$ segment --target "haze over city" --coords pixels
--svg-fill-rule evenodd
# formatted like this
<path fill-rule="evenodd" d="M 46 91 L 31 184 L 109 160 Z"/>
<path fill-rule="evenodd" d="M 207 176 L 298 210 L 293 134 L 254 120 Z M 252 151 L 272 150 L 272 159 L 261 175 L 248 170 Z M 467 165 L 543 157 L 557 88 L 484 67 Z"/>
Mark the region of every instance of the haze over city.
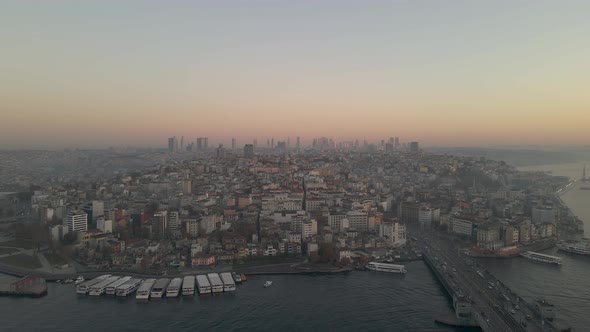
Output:
<path fill-rule="evenodd" d="M 236 137 L 240 143 L 270 137 L 283 138 L 301 136 L 306 144 L 314 137 L 325 136 L 338 140 L 353 139 L 378 140 L 393 136 L 421 142 L 421 146 L 512 144 L 581 144 L 590 140 L 590 98 L 586 87 L 590 85 L 590 50 L 588 46 L 590 2 L 584 1 L 491 1 L 487 2 L 377 1 L 370 6 L 360 1 L 312 1 L 175 2 L 143 1 L 82 3 L 74 1 L 4 1 L 0 15 L 0 42 L 4 45 L 0 59 L 0 149 L 128 146 L 164 147 L 166 138 L 174 135 L 192 140 L 202 135 L 214 142 Z"/>

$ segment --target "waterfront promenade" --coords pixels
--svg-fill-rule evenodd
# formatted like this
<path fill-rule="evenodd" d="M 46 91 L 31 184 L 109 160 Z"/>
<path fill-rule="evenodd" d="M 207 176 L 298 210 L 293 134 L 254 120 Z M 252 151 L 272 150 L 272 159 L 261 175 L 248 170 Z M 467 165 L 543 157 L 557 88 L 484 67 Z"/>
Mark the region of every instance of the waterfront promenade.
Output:
<path fill-rule="evenodd" d="M 277 264 L 273 264 L 244 267 L 234 267 L 231 265 L 226 265 L 203 269 L 193 269 L 180 272 L 174 274 L 166 273 L 166 277 L 180 277 L 188 275 L 203 274 L 214 272 L 217 273 L 233 271 L 250 275 L 267 275 L 290 274 L 320 274 L 343 273 L 352 271 L 352 267 L 339 267 L 328 265 L 293 263 L 281 263 Z M 38 269 L 29 269 L 0 263 L 0 273 L 21 277 L 29 275 L 36 275 L 50 281 L 73 279 L 78 276 L 82 276 L 86 278 L 93 278 L 105 274 L 127 276 L 131 276 L 139 278 L 156 278 L 161 277 L 164 273 L 147 273 L 138 271 L 120 270 L 92 270 L 80 271 L 73 273 L 55 273 Z"/>

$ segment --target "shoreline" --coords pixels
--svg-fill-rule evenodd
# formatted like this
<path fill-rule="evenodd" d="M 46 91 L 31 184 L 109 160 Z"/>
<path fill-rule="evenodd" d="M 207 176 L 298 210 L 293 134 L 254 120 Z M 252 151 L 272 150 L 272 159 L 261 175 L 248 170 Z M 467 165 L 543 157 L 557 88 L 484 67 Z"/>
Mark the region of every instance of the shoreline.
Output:
<path fill-rule="evenodd" d="M 74 279 L 78 276 L 82 276 L 85 278 L 94 278 L 106 274 L 121 276 L 130 276 L 140 278 L 159 278 L 163 277 L 172 278 L 200 274 L 227 272 L 232 271 L 249 275 L 302 275 L 331 274 L 346 273 L 354 270 L 351 266 L 343 267 L 324 267 L 320 266 L 316 267 L 311 266 L 307 267 L 294 267 L 290 266 L 284 267 L 285 263 L 278 264 L 258 266 L 260 267 L 232 268 L 188 271 L 176 274 L 169 275 L 159 274 L 143 273 L 136 271 L 110 270 L 84 271 L 79 271 L 74 274 L 68 273 L 59 274 L 23 268 L 5 264 L 0 264 L 0 273 L 17 277 L 22 277 L 30 275 L 40 276 L 48 281 L 52 281 L 70 279 Z"/>

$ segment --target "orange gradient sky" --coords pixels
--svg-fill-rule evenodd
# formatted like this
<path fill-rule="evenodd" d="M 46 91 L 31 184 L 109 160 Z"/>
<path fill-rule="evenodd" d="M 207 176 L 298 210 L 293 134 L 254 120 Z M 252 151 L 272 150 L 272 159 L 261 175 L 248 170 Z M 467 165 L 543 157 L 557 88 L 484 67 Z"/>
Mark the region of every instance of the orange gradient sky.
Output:
<path fill-rule="evenodd" d="M 590 140 L 590 19 L 590 1 L 452 1 L 417 1 L 254 1 L 250 2 L 210 1 L 133 1 L 122 3 L 111 1 L 8 1 L 0 13 L 0 148 L 143 146 L 165 146 L 167 137 L 176 135 L 190 141 L 199 136 L 210 136 L 210 144 L 236 137 L 240 145 L 248 141 L 301 136 L 306 143 L 314 137 L 325 136 L 339 140 L 354 139 L 379 140 L 398 135 L 403 141 L 418 140 L 423 145 L 588 144 Z"/>

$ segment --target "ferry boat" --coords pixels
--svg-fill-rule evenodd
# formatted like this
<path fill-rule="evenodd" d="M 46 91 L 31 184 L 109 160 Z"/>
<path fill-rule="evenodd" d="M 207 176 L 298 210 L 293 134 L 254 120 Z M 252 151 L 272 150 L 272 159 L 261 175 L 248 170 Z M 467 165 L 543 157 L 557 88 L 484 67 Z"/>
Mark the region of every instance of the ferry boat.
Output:
<path fill-rule="evenodd" d="M 193 276 L 185 276 L 183 280 L 182 290 L 182 294 L 183 296 L 187 296 L 194 295 L 195 277 Z"/>
<path fill-rule="evenodd" d="M 94 296 L 99 296 L 105 293 L 106 289 L 106 287 L 120 279 L 121 278 L 116 276 L 112 276 L 96 284 L 91 286 L 89 289 L 89 295 Z"/>
<path fill-rule="evenodd" d="M 264 285 L 265 288 L 267 288 L 271 286 L 272 286 L 273 282 L 272 284 L 272 281 L 268 280 L 270 281 L 266 281 Z"/>
<path fill-rule="evenodd" d="M 207 276 L 211 285 L 211 291 L 214 293 L 219 293 L 223 292 L 224 288 L 223 282 L 221 280 L 218 273 L 208 273 Z"/>
<path fill-rule="evenodd" d="M 528 251 L 520 254 L 521 256 L 532 260 L 541 262 L 546 263 L 560 265 L 562 264 L 562 258 L 555 256 L 548 255 L 536 252 Z"/>
<path fill-rule="evenodd" d="M 236 289 L 236 285 L 232 275 L 228 272 L 226 272 L 220 274 L 223 284 L 223 291 L 226 292 L 235 291 Z"/>
<path fill-rule="evenodd" d="M 394 273 L 399 273 L 403 274 L 407 273 L 407 270 L 406 270 L 404 265 L 393 264 L 385 263 L 373 262 L 371 262 L 367 264 L 366 268 L 373 271 L 385 272 Z"/>
<path fill-rule="evenodd" d="M 115 292 L 117 297 L 125 297 L 131 294 L 137 290 L 143 281 L 144 280 L 140 279 L 134 278 L 136 279 L 131 279 L 125 283 L 116 287 L 116 291 Z"/>
<path fill-rule="evenodd" d="M 558 249 L 563 251 L 581 255 L 590 255 L 590 247 L 588 244 L 588 239 L 584 239 L 584 241 L 570 242 L 562 242 L 557 244 Z"/>
<path fill-rule="evenodd" d="M 102 275 L 98 277 L 88 281 L 83 282 L 77 285 L 76 290 L 77 294 L 87 294 L 89 290 L 90 287 L 110 277 L 110 275 Z"/>
<path fill-rule="evenodd" d="M 146 279 L 140 286 L 137 291 L 136 295 L 136 299 L 139 300 L 148 300 L 150 296 L 151 291 L 156 281 L 156 279 L 150 278 L 151 279 Z"/>
<path fill-rule="evenodd" d="M 151 291 L 151 298 L 157 299 L 161 299 L 165 293 L 168 286 L 170 282 L 170 279 L 166 278 L 159 278 L 155 283 Z"/>
<path fill-rule="evenodd" d="M 117 287 L 124 284 L 133 278 L 131 276 L 127 276 L 122 278 L 108 285 L 105 290 L 106 295 L 115 295 Z"/>
<path fill-rule="evenodd" d="M 166 296 L 169 297 L 177 297 L 181 289 L 183 279 L 181 278 L 174 278 L 170 283 L 167 288 L 166 291 Z"/>
<path fill-rule="evenodd" d="M 74 282 L 76 286 L 77 285 L 78 285 L 85 281 L 85 278 L 82 276 L 78 276 L 75 280 Z"/>
<path fill-rule="evenodd" d="M 197 275 L 196 278 L 198 286 L 198 290 L 199 294 L 207 294 L 211 293 L 211 285 L 206 275 Z"/>

